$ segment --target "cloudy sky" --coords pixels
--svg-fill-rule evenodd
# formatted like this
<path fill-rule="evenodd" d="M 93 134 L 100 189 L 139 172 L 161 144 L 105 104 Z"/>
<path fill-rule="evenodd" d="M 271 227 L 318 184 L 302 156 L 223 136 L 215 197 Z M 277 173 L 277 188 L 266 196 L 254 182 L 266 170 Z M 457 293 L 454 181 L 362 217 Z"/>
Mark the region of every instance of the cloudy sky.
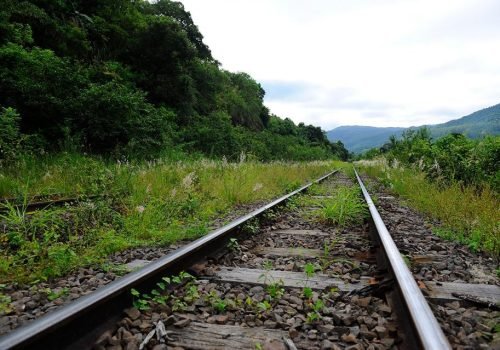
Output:
<path fill-rule="evenodd" d="M 220 0 L 181 0 L 199 27 L 215 58 L 228 70 L 247 72 L 263 85 L 266 92 L 266 105 L 276 114 L 293 120 L 321 126 L 327 130 L 341 125 L 403 126 L 440 123 L 463 116 L 479 109 L 500 103 L 500 0 Z"/>

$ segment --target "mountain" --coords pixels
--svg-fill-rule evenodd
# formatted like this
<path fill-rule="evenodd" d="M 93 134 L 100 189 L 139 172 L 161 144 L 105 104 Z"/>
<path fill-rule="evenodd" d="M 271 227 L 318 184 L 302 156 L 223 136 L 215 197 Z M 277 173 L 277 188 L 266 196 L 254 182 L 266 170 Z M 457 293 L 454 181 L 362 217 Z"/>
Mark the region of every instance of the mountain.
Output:
<path fill-rule="evenodd" d="M 360 126 L 341 126 L 327 132 L 327 136 L 330 141 L 342 141 L 345 147 L 351 152 L 360 153 L 371 148 L 383 145 L 389 138 L 392 135 L 400 136 L 406 128 L 398 127 L 382 127 Z"/>
<path fill-rule="evenodd" d="M 347 126 L 341 126 L 327 132 L 327 136 L 330 141 L 342 141 L 345 147 L 350 151 L 356 153 L 360 153 L 374 147 L 380 147 L 393 135 L 400 137 L 405 130 L 426 126 L 430 129 L 431 135 L 435 138 L 451 133 L 462 133 L 472 138 L 478 138 L 487 135 L 500 135 L 500 104 L 480 110 L 464 117 L 441 124 L 429 125 L 408 128 L 396 127 Z"/>

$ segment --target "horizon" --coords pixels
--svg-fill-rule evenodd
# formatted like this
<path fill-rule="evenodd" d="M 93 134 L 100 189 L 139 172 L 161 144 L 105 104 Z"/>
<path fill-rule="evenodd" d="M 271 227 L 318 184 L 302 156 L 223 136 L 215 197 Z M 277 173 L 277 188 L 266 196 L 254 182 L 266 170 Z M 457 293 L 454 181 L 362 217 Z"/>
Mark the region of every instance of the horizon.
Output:
<path fill-rule="evenodd" d="M 500 26 L 496 25 L 500 4 L 493 0 L 486 0 L 479 6 L 473 0 L 443 1 L 438 3 L 428 0 L 416 3 L 403 3 L 387 0 L 346 3 L 338 1 L 318 0 L 312 3 L 301 0 L 284 1 L 274 0 L 252 2 L 215 0 L 208 2 L 200 0 L 183 0 L 183 4 L 204 36 L 204 41 L 225 70 L 247 72 L 260 83 L 266 92 L 265 102 L 273 114 L 329 130 L 342 125 L 355 125 L 381 127 L 404 127 L 437 124 L 460 118 L 499 102 L 495 93 L 500 91 L 500 48 L 496 44 L 500 39 Z"/>
<path fill-rule="evenodd" d="M 445 122 L 418 125 L 404 126 L 373 126 L 369 125 L 349 124 L 341 125 L 337 126 L 332 129 L 328 130 L 326 130 L 327 132 L 341 127 L 353 127 L 357 126 L 362 127 L 383 128 L 419 128 L 429 126 L 433 126 L 442 124 L 447 122 L 461 119 L 465 117 L 467 117 L 476 112 L 493 107 L 500 105 L 500 103 L 498 103 L 493 105 L 482 108 L 471 112 L 465 115 L 455 118 L 449 120 Z"/>

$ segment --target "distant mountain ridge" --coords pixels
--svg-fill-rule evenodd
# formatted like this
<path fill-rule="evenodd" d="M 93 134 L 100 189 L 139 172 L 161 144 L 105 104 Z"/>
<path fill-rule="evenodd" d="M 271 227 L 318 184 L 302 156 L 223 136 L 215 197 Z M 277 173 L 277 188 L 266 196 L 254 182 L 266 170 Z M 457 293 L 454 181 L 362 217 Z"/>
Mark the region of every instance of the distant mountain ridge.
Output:
<path fill-rule="evenodd" d="M 360 153 L 374 147 L 380 147 L 393 135 L 400 137 L 405 130 L 426 126 L 431 130 L 431 135 L 435 138 L 451 133 L 463 133 L 472 138 L 477 138 L 488 135 L 500 135 L 500 104 L 497 105 L 480 110 L 461 118 L 449 121 L 445 123 L 432 125 L 424 125 L 416 127 L 405 128 L 401 127 L 382 127 L 360 126 L 341 126 L 327 132 L 327 136 L 330 141 L 342 141 L 347 149 L 352 152 Z"/>

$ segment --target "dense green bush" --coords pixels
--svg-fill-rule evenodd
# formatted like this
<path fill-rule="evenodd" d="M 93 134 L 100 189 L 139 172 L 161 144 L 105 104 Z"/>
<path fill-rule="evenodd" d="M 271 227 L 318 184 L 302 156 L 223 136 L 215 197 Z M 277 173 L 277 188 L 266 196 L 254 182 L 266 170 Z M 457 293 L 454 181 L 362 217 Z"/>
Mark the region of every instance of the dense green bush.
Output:
<path fill-rule="evenodd" d="M 260 84 L 246 73 L 234 73 L 222 70 L 203 41 L 203 37 L 182 4 L 176 1 L 112 0 L 93 1 L 81 0 L 3 0 L 0 9 L 0 106 L 15 109 L 18 113 L 14 121 L 11 114 L 3 116 L 1 133 L 10 134 L 14 125 L 19 125 L 17 136 L 2 139 L 3 158 L 9 158 L 15 146 L 21 151 L 19 140 L 29 137 L 37 148 L 52 152 L 67 149 L 84 151 L 98 154 L 152 157 L 175 149 L 181 152 L 199 152 L 210 156 L 234 158 L 242 152 L 250 153 L 263 160 L 290 159 L 347 158 L 347 152 L 341 143 L 330 144 L 321 128 L 299 124 L 270 115 L 263 103 L 265 93 Z"/>
<path fill-rule="evenodd" d="M 20 117 L 16 110 L 12 108 L 1 108 L 0 113 L 0 161 L 4 159 L 9 159 L 13 158 L 18 150 L 19 146 L 19 138 L 20 134 L 19 129 L 19 123 Z"/>
<path fill-rule="evenodd" d="M 500 162 L 500 136 L 488 136 L 482 139 L 471 139 L 461 134 L 450 134 L 432 141 L 428 129 L 423 128 L 416 130 L 410 130 L 404 133 L 400 141 L 394 137 L 380 149 L 373 149 L 364 154 L 361 158 L 372 158 L 383 153 L 391 163 L 398 162 L 410 167 L 416 167 L 420 170 L 425 172 L 429 178 L 448 184 L 458 182 L 464 185 L 476 185 L 481 186 L 488 183 L 497 193 L 500 189 L 500 170 L 498 166 Z"/>

